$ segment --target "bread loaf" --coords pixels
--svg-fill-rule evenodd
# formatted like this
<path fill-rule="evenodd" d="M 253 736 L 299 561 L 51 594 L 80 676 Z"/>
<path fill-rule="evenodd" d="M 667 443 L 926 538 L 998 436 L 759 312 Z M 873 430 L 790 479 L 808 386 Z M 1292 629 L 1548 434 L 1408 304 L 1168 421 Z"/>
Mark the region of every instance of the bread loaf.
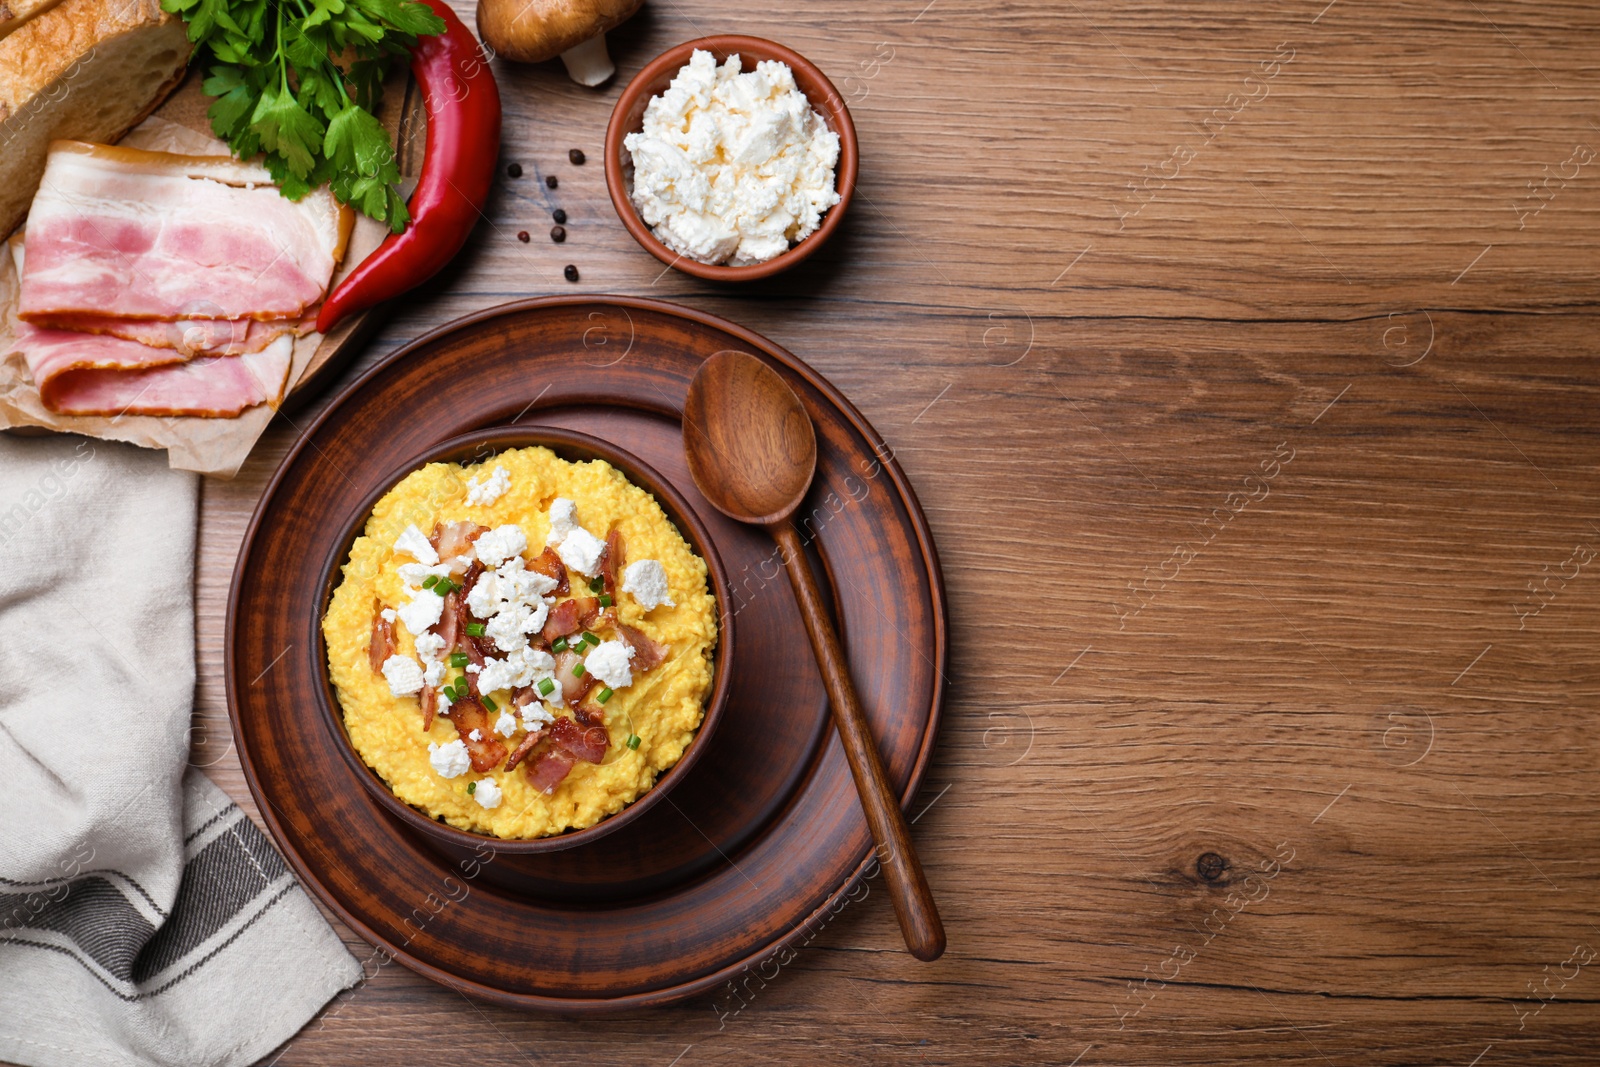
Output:
<path fill-rule="evenodd" d="M 0 39 L 0 239 L 11 232 L 24 217 L 40 180 L 49 143 L 56 138 L 111 143 L 151 112 L 182 79 L 190 51 L 183 20 L 160 10 L 159 0 L 61 0 Z"/>

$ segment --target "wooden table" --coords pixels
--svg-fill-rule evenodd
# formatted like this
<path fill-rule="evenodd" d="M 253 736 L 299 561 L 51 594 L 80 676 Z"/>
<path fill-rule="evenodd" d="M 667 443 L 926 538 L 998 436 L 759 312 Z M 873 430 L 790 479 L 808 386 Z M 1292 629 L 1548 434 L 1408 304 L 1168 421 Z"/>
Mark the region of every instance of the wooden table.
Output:
<path fill-rule="evenodd" d="M 807 4 L 780 15 L 686 0 L 657 0 L 611 39 L 624 79 L 668 45 L 712 31 L 770 35 L 816 60 L 851 101 L 864 152 L 858 200 L 840 236 L 795 274 L 727 290 L 663 269 L 623 232 L 605 195 L 599 145 L 617 89 L 575 87 L 556 67 L 497 66 L 507 109 L 504 158 L 525 173 L 501 182 L 469 253 L 391 321 L 362 365 L 444 320 L 518 296 L 574 292 L 650 294 L 719 313 L 767 334 L 831 377 L 882 431 L 920 492 L 943 553 L 955 639 L 943 739 L 917 804 L 915 832 L 949 930 L 950 952 L 931 966 L 905 954 L 881 885 L 840 913 L 782 974 L 667 1010 L 585 1021 L 518 1014 L 465 1000 L 395 966 L 378 968 L 275 1057 L 278 1064 L 1122 1063 L 1593 1063 L 1600 1034 L 1600 748 L 1589 725 L 1600 693 L 1600 369 L 1594 364 L 1600 233 L 1600 8 L 1577 2 L 1165 4 L 1080 2 Z M 315 406 L 275 425 L 237 481 L 205 485 L 199 572 L 200 740 L 194 760 L 249 806 L 225 721 L 221 649 L 227 582 L 249 512 Z M 566 244 L 547 238 L 552 208 L 568 211 Z"/>

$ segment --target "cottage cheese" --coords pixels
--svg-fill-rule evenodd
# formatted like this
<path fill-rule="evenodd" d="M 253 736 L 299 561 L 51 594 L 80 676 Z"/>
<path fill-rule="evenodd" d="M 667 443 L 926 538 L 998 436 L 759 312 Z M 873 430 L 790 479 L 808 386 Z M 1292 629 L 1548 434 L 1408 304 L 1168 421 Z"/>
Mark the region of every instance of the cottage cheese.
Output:
<path fill-rule="evenodd" d="M 397 697 L 417 694 L 424 684 L 424 673 L 422 667 L 413 659 L 400 655 L 392 655 L 382 664 L 382 672 L 389 685 L 391 694 Z"/>
<path fill-rule="evenodd" d="M 480 535 L 474 543 L 477 557 L 487 567 L 498 567 L 509 558 L 519 555 L 527 549 L 528 545 L 526 537 L 520 527 L 513 524 L 507 524 L 495 528 Z"/>
<path fill-rule="evenodd" d="M 428 588 L 415 592 L 411 601 L 396 611 L 399 619 L 413 635 L 419 635 L 440 621 L 444 602 L 442 597 Z"/>
<path fill-rule="evenodd" d="M 396 541 L 394 547 L 397 552 L 408 554 L 424 565 L 438 564 L 439 560 L 437 553 L 427 538 L 415 524 L 410 524 Z"/>
<path fill-rule="evenodd" d="M 491 778 L 484 778 L 477 782 L 473 792 L 474 798 L 480 806 L 486 809 L 494 809 L 500 805 L 502 798 L 502 791 L 495 780 Z"/>
<path fill-rule="evenodd" d="M 617 689 L 629 686 L 632 680 L 630 662 L 634 651 L 621 641 L 610 640 L 600 643 L 583 661 L 587 671 L 606 686 Z"/>
<path fill-rule="evenodd" d="M 552 503 L 549 510 L 550 529 L 546 545 L 557 546 L 578 526 L 574 502 L 570 499 L 558 497 Z"/>
<path fill-rule="evenodd" d="M 434 771 L 444 778 L 455 778 L 465 773 L 470 767 L 470 759 L 464 742 L 458 738 L 443 745 L 429 743 L 429 760 Z"/>
<path fill-rule="evenodd" d="M 648 102 L 641 131 L 624 139 L 634 165 L 633 204 L 661 242 L 674 251 L 702 263 L 744 265 L 767 261 L 816 231 L 825 212 L 840 201 L 834 186 L 840 140 L 797 87 L 791 69 L 781 62 L 761 61 L 752 72 L 742 73 L 738 55 L 730 56 L 720 69 L 709 52 L 696 50 L 665 91 Z"/>
<path fill-rule="evenodd" d="M 466 502 L 468 506 L 488 506 L 496 502 L 510 487 L 509 473 L 502 467 L 496 466 L 491 475 L 481 483 L 477 477 L 470 479 L 468 483 Z"/>
<path fill-rule="evenodd" d="M 508 738 L 512 737 L 519 725 L 518 719 L 507 710 L 502 710 L 497 719 L 494 726 L 496 733 L 503 737 Z"/>
<path fill-rule="evenodd" d="M 557 550 L 558 555 L 565 566 L 592 578 L 597 574 L 601 554 L 604 548 L 604 542 L 580 527 L 573 530 L 561 543 Z"/>
<path fill-rule="evenodd" d="M 676 606 L 670 596 L 667 575 L 663 566 L 658 560 L 646 559 L 630 563 L 625 569 L 622 589 L 633 596 L 637 602 L 646 612 L 660 605 Z"/>

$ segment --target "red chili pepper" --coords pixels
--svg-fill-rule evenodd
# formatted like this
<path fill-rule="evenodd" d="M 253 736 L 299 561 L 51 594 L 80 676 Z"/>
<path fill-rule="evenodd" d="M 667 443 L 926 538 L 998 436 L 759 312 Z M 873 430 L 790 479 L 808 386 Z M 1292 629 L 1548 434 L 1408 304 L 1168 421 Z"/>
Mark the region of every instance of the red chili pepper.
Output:
<path fill-rule="evenodd" d="M 459 251 L 479 218 L 494 178 L 499 151 L 501 108 L 497 85 L 478 41 L 443 0 L 422 0 L 447 23 L 444 34 L 421 37 L 412 54 L 411 71 L 421 90 L 428 117 L 424 159 L 419 182 L 409 202 L 411 220 L 405 232 L 391 235 L 344 278 L 323 303 L 315 328 L 325 334 L 345 317 L 409 290 L 430 278 Z"/>

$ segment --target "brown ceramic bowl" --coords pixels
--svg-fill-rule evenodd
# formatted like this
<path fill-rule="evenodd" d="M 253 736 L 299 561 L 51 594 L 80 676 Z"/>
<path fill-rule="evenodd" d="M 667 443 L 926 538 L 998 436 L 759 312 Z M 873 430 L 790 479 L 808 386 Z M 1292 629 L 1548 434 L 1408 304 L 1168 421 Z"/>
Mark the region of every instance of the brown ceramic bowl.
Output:
<path fill-rule="evenodd" d="M 707 530 L 678 491 L 652 468 L 617 446 L 582 433 L 553 427 L 498 427 L 450 438 L 397 467 L 354 511 L 323 565 L 319 611 L 311 623 L 311 637 L 321 678 L 319 703 L 336 747 L 359 782 L 379 806 L 410 827 L 442 843 L 471 850 L 487 846 L 497 853 L 530 854 L 556 851 L 595 841 L 625 826 L 663 798 L 694 767 L 721 718 L 730 691 L 728 667 L 734 647 L 733 613 L 720 609 L 730 603 L 728 577 Z M 711 589 L 719 608 L 718 639 L 713 666 L 713 680 L 700 727 L 678 762 L 658 776 L 652 788 L 620 811 L 587 828 L 536 839 L 506 839 L 459 829 L 432 817 L 399 799 L 350 744 L 337 695 L 328 674 L 326 646 L 322 636 L 322 620 L 355 540 L 363 530 L 375 504 L 405 476 L 431 462 L 480 462 L 504 450 L 542 445 L 567 460 L 605 459 L 635 484 L 652 495 L 695 552 L 706 562 Z"/>
<path fill-rule="evenodd" d="M 691 41 L 664 52 L 639 72 L 623 91 L 614 108 L 605 140 L 605 173 L 609 194 L 621 221 L 640 245 L 662 262 L 694 276 L 715 281 L 738 282 L 767 278 L 793 266 L 814 253 L 838 227 L 851 203 L 858 172 L 858 146 L 854 124 L 844 100 L 821 70 L 793 50 L 762 38 L 736 35 L 717 35 Z M 797 85 L 840 140 L 840 158 L 835 170 L 835 186 L 841 200 L 828 211 L 816 231 L 771 260 L 744 266 L 710 265 L 686 258 L 665 246 L 639 216 L 631 200 L 633 170 L 631 158 L 624 145 L 626 135 L 641 131 L 644 112 L 651 99 L 663 92 L 696 49 L 711 52 L 720 66 L 731 54 L 739 54 L 743 71 L 751 71 L 759 61 L 781 61 L 791 68 Z"/>

